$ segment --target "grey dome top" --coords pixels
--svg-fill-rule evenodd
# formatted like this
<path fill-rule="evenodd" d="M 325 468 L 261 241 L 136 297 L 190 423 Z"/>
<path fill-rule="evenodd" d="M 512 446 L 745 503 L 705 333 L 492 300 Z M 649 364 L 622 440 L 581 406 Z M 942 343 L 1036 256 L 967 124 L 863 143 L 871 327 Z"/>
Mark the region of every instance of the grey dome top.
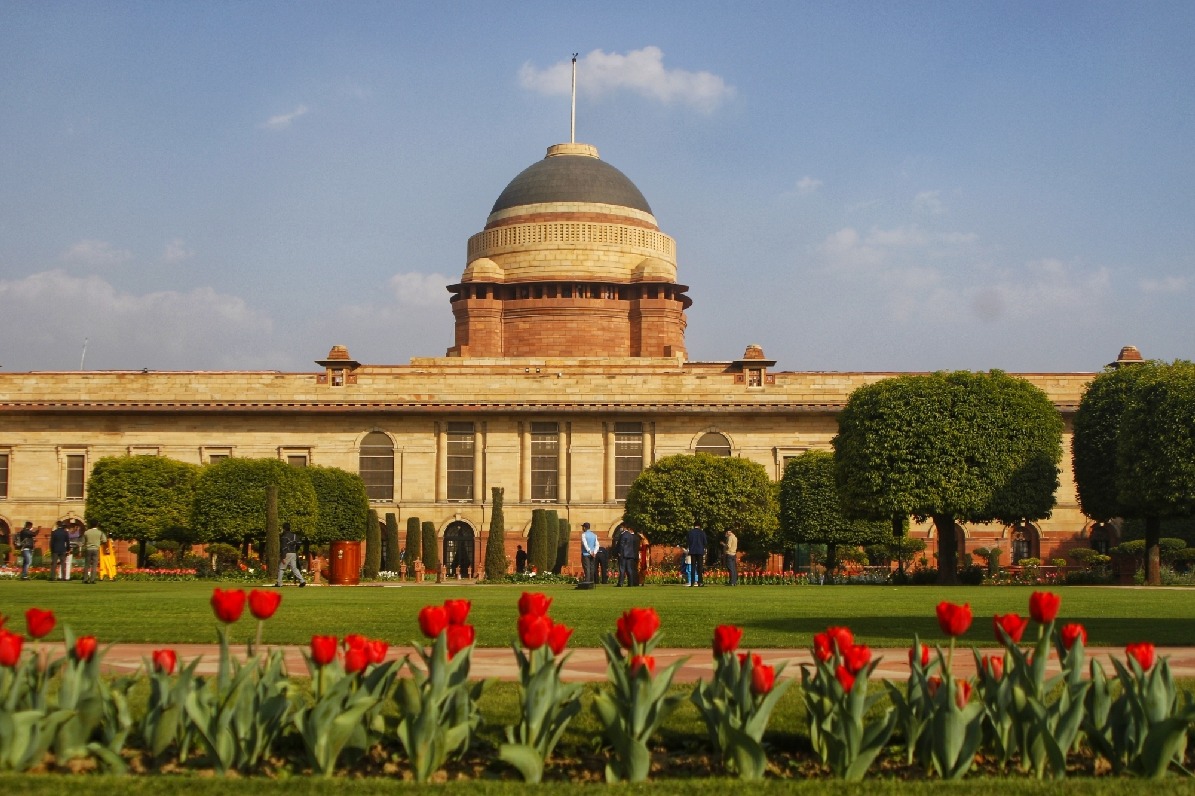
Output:
<path fill-rule="evenodd" d="M 505 188 L 494 204 L 491 213 L 523 205 L 560 202 L 576 202 L 599 203 L 627 207 L 651 214 L 650 207 L 639 189 L 618 169 L 598 159 L 596 149 L 589 145 L 575 144 L 563 144 L 550 147 L 546 157 L 522 171 Z"/>

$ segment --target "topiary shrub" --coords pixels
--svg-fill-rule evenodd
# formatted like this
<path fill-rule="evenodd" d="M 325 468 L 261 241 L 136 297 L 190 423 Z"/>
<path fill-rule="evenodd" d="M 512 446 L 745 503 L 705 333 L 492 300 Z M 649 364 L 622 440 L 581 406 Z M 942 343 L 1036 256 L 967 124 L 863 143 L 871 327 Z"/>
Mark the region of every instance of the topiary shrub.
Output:
<path fill-rule="evenodd" d="M 418 517 L 409 517 L 407 521 L 406 536 L 406 542 L 403 554 L 403 563 L 408 569 L 408 574 L 413 575 L 413 568 L 416 560 L 423 560 L 421 521 Z"/>
<path fill-rule="evenodd" d="M 439 571 L 440 567 L 440 563 L 437 545 L 435 526 L 432 521 L 424 521 L 422 524 L 422 553 L 425 570 L 430 571 Z"/>
<path fill-rule="evenodd" d="M 492 506 L 485 558 L 485 580 L 496 580 L 503 579 L 507 573 L 508 566 L 505 551 L 505 533 L 503 505 L 504 501 L 504 489 L 500 487 L 492 487 Z"/>
<path fill-rule="evenodd" d="M 385 542 L 384 547 L 386 552 L 385 569 L 390 572 L 400 573 L 402 569 L 402 548 L 400 547 L 397 516 L 393 513 L 388 512 L 385 516 Z"/>
<path fill-rule="evenodd" d="M 366 579 L 373 580 L 377 579 L 381 568 L 382 553 L 381 546 L 381 525 L 376 510 L 370 509 L 367 514 L 367 519 L 365 531 L 365 539 L 366 545 L 363 575 Z"/>

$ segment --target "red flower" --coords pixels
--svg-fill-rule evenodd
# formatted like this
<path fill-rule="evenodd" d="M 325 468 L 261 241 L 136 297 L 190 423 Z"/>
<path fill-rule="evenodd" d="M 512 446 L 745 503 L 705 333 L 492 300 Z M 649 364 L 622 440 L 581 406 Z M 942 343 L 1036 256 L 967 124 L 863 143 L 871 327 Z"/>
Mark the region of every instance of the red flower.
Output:
<path fill-rule="evenodd" d="M 846 648 L 854 644 L 854 639 L 853 634 L 849 628 L 843 627 L 831 626 L 826 629 L 825 634 L 832 643 L 833 647 L 841 654 Z"/>
<path fill-rule="evenodd" d="M 354 647 L 347 650 L 344 656 L 344 668 L 346 673 L 351 674 L 357 673 L 363 671 L 369 662 L 368 655 L 364 647 Z"/>
<path fill-rule="evenodd" d="M 630 660 L 629 665 L 631 674 L 634 675 L 642 668 L 646 668 L 649 675 L 654 675 L 655 669 L 655 660 L 653 656 L 639 655 L 635 655 Z"/>
<path fill-rule="evenodd" d="M 660 622 L 657 614 L 653 608 L 631 608 L 617 620 L 617 637 L 622 646 L 629 649 L 633 646 L 633 642 L 644 643 L 648 642 L 659 628 Z"/>
<path fill-rule="evenodd" d="M 276 611 L 282 599 L 282 592 L 257 589 L 253 589 L 248 596 L 249 607 L 253 616 L 259 620 L 266 620 L 271 618 Z"/>
<path fill-rule="evenodd" d="M 771 692 L 775 684 L 775 670 L 773 666 L 767 665 L 760 665 L 752 668 L 751 685 L 751 690 L 754 695 L 765 695 Z"/>
<path fill-rule="evenodd" d="M 223 590 L 215 587 L 211 599 L 211 604 L 217 618 L 221 622 L 228 624 L 238 621 L 244 610 L 246 599 L 246 593 L 242 590 Z"/>
<path fill-rule="evenodd" d="M 754 653 L 739 653 L 738 658 L 741 666 L 746 666 L 749 660 L 752 667 L 756 667 L 762 665 L 762 660 L 758 654 Z"/>
<path fill-rule="evenodd" d="M 920 664 L 923 668 L 929 665 L 931 655 L 929 647 L 925 645 L 919 645 L 920 649 Z M 915 648 L 910 648 L 908 651 L 908 656 L 910 667 L 912 667 L 915 657 Z"/>
<path fill-rule="evenodd" d="M 553 599 L 541 593 L 530 593 L 524 592 L 518 602 L 518 608 L 520 615 L 532 615 L 545 616 Z"/>
<path fill-rule="evenodd" d="M 450 625 L 462 625 L 466 622 L 471 606 L 471 602 L 467 600 L 448 599 L 443 603 L 448 616 L 448 621 Z"/>
<path fill-rule="evenodd" d="M 170 649 L 153 650 L 151 658 L 154 671 L 161 672 L 169 675 L 173 674 L 177 664 L 177 656 L 174 650 Z"/>
<path fill-rule="evenodd" d="M 20 635 L 9 631 L 5 629 L 0 628 L 0 666 L 8 667 L 10 668 L 15 667 L 20 657 L 24 638 Z"/>
<path fill-rule="evenodd" d="M 829 636 L 825 633 L 817 633 L 813 638 L 813 649 L 815 657 L 820 661 L 827 662 L 834 656 L 833 642 Z"/>
<path fill-rule="evenodd" d="M 521 644 L 529 650 L 538 649 L 548 643 L 553 622 L 545 615 L 525 614 L 519 617 L 517 625 Z"/>
<path fill-rule="evenodd" d="M 1002 678 L 1004 662 L 1002 656 L 994 656 L 983 655 L 981 661 L 982 668 L 990 674 L 992 678 L 998 680 Z"/>
<path fill-rule="evenodd" d="M 955 679 L 955 699 L 957 706 L 961 709 L 966 705 L 971 693 L 972 687 L 970 681 L 959 679 Z M 940 677 L 934 676 L 929 679 L 927 684 L 931 697 L 936 694 L 943 682 Z"/>
<path fill-rule="evenodd" d="M 1072 648 L 1076 640 L 1081 640 L 1085 647 L 1087 643 L 1087 632 L 1084 626 L 1078 623 L 1071 623 L 1063 626 L 1060 630 L 1060 636 L 1064 648 L 1068 650 Z"/>
<path fill-rule="evenodd" d="M 548 645 L 554 655 L 560 655 L 564 650 L 570 638 L 574 631 L 574 629 L 558 623 L 552 625 L 548 638 Z"/>
<path fill-rule="evenodd" d="M 839 665 L 835 671 L 835 676 L 842 688 L 844 692 L 848 692 L 852 691 L 856 677 L 846 667 Z"/>
<path fill-rule="evenodd" d="M 368 640 L 363 635 L 357 634 L 349 634 L 344 637 L 343 642 L 346 650 L 352 649 L 363 650 Z"/>
<path fill-rule="evenodd" d="M 1028 626 L 1029 620 L 1022 618 L 1016 613 L 1001 615 L 993 615 L 993 622 L 995 640 L 1003 644 L 1004 640 L 1001 630 L 1006 634 L 1012 642 L 1017 643 L 1021 641 L 1024 632 Z"/>
<path fill-rule="evenodd" d="M 867 666 L 871 659 L 871 653 L 869 648 L 865 645 L 852 645 L 845 648 L 841 653 L 843 664 L 851 674 L 858 674 L 861 670 Z"/>
<path fill-rule="evenodd" d="M 460 651 L 473 644 L 475 637 L 475 630 L 474 626 L 465 624 L 455 624 L 447 626 L 447 652 L 449 660 Z"/>
<path fill-rule="evenodd" d="M 965 633 L 972 623 L 972 614 L 969 604 L 959 605 L 943 601 L 936 608 L 938 622 L 943 633 L 949 636 L 956 637 Z"/>
<path fill-rule="evenodd" d="M 74 658 L 78 661 L 90 661 L 93 657 L 98 646 L 97 639 L 93 636 L 83 636 L 76 639 L 73 652 Z"/>
<path fill-rule="evenodd" d="M 1059 610 L 1061 597 L 1051 592 L 1035 592 L 1031 594 L 1029 606 L 1031 615 L 1034 621 L 1043 624 L 1051 622 L 1056 618 Z"/>
<path fill-rule="evenodd" d="M 388 651 L 388 643 L 382 640 L 371 640 L 365 644 L 364 649 L 370 663 L 375 664 L 380 664 L 384 662 Z"/>
<path fill-rule="evenodd" d="M 713 646 L 713 651 L 715 655 L 721 655 L 732 653 L 737 649 L 743 635 L 743 631 L 740 627 L 729 625 L 719 625 L 714 629 Z"/>
<path fill-rule="evenodd" d="M 335 660 L 337 652 L 337 636 L 314 635 L 311 639 L 311 653 L 312 661 L 318 666 L 324 666 Z"/>
<path fill-rule="evenodd" d="M 447 610 L 442 606 L 426 606 L 420 610 L 418 617 L 419 626 L 425 637 L 435 639 L 449 624 Z"/>
<path fill-rule="evenodd" d="M 1127 645 L 1125 650 L 1128 657 L 1137 661 L 1143 671 L 1147 671 L 1152 668 L 1155 662 L 1155 648 L 1153 644 L 1148 642 L 1140 642 L 1138 643 L 1131 643 Z"/>
<path fill-rule="evenodd" d="M 39 639 L 49 634 L 54 628 L 56 621 L 53 611 L 36 608 L 29 608 L 25 613 L 28 635 L 34 639 Z"/>

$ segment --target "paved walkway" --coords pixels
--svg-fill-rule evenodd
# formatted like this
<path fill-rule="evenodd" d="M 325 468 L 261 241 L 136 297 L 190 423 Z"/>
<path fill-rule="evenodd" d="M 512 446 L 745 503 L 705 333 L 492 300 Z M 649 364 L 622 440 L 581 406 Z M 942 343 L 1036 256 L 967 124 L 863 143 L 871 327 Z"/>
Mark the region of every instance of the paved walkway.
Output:
<path fill-rule="evenodd" d="M 684 658 L 676 678 L 680 682 L 694 682 L 702 678 L 709 679 L 713 670 L 712 654 L 709 649 L 659 649 L 655 651 L 657 670 Z M 471 676 L 477 679 L 517 680 L 518 672 L 513 652 L 507 647 L 497 648 L 476 648 L 473 653 Z M 606 665 L 603 650 L 599 648 L 574 649 L 563 671 L 564 679 L 575 681 L 605 681 Z M 105 667 L 115 673 L 135 672 L 159 645 L 135 644 L 117 644 L 108 649 L 104 659 Z M 770 665 L 787 664 L 785 676 L 799 677 L 800 664 L 812 665 L 811 651 L 803 649 L 765 649 L 757 651 L 763 661 Z M 873 655 L 882 658 L 874 677 L 895 680 L 904 680 L 908 676 L 907 651 L 903 649 L 873 649 Z M 209 644 L 170 644 L 182 661 L 189 661 L 198 656 L 204 657 L 197 670 L 201 673 L 215 673 L 219 647 Z M 1195 678 L 1195 648 L 1189 647 L 1158 648 L 1159 656 L 1168 657 L 1175 677 Z M 294 675 L 305 675 L 307 671 L 303 656 L 306 647 L 283 647 L 287 670 Z M 974 658 L 969 648 L 959 647 L 952 664 L 957 676 L 969 676 L 975 673 Z M 1108 674 L 1115 674 L 1108 658 L 1115 657 L 1123 661 L 1126 653 L 1120 648 L 1090 648 L 1086 657 L 1099 660 Z M 418 660 L 410 648 L 391 647 L 388 658 L 399 659 L 409 652 Z M 245 647 L 238 645 L 233 648 L 236 654 L 243 655 Z M 1057 662 L 1052 657 L 1052 669 L 1057 671 Z"/>

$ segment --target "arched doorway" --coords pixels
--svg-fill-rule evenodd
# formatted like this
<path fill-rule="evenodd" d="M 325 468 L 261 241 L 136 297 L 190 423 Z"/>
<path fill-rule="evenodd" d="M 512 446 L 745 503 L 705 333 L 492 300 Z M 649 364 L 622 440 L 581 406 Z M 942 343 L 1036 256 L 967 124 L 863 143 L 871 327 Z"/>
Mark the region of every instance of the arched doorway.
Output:
<path fill-rule="evenodd" d="M 468 523 L 461 521 L 455 521 L 446 528 L 443 537 L 443 560 L 447 575 L 451 577 L 455 575 L 464 578 L 470 578 L 474 576 L 474 564 L 476 560 L 476 540 L 474 530 Z"/>
<path fill-rule="evenodd" d="M 1035 526 L 1027 521 L 1017 525 L 1013 526 L 1011 534 L 1011 564 L 1018 565 L 1020 561 L 1031 558 L 1040 559 L 1040 547 L 1039 534 Z"/>

